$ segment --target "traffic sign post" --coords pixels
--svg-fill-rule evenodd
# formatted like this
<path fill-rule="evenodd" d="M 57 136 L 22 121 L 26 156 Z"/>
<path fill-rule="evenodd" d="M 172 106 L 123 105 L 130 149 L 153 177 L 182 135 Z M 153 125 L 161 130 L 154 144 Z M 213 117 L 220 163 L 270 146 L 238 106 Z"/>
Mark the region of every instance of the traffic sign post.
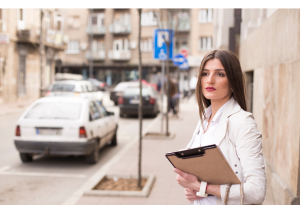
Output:
<path fill-rule="evenodd" d="M 159 60 L 167 60 L 167 47 L 166 40 L 169 44 L 169 59 L 171 60 L 173 57 L 173 45 L 174 31 L 171 29 L 155 29 L 154 32 L 154 41 L 153 39 L 154 45 L 154 59 Z"/>

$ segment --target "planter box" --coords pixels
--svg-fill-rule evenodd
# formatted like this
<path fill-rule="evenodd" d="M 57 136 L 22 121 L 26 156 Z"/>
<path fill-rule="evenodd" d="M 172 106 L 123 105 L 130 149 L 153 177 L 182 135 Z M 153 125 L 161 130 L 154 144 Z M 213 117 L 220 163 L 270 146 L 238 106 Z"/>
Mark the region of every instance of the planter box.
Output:
<path fill-rule="evenodd" d="M 96 187 L 98 183 L 102 181 L 105 177 L 110 178 L 116 177 L 119 178 L 125 178 L 123 179 L 130 178 L 137 178 L 137 176 L 135 175 L 105 175 L 99 180 L 95 186 L 93 186 L 93 189 L 85 192 L 84 193 L 85 196 L 116 196 L 139 197 L 146 197 L 148 196 L 150 192 L 152 187 L 155 180 L 155 176 L 153 175 L 143 175 L 142 178 L 147 178 L 147 181 L 145 185 L 142 190 L 143 191 L 122 191 L 102 190 L 94 190 L 94 187 Z"/>

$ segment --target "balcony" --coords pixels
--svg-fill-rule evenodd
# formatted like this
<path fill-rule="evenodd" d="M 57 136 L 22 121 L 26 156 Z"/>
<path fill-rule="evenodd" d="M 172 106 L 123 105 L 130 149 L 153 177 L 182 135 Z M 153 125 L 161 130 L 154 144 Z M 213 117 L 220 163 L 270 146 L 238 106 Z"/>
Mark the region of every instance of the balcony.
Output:
<path fill-rule="evenodd" d="M 90 11 L 101 11 L 105 9 L 106 8 L 89 8 Z"/>
<path fill-rule="evenodd" d="M 181 19 L 177 22 L 178 21 L 174 21 L 172 22 L 174 30 L 177 32 L 189 32 L 191 28 L 190 21 L 190 19 Z"/>
<path fill-rule="evenodd" d="M 87 34 L 100 35 L 105 35 L 106 30 L 105 26 L 87 26 L 86 31 Z"/>
<path fill-rule="evenodd" d="M 101 50 L 102 51 L 95 51 L 89 52 L 91 51 L 86 51 L 86 59 L 89 60 L 100 61 L 105 60 L 106 55 L 105 51 Z"/>
<path fill-rule="evenodd" d="M 129 34 L 131 31 L 131 25 L 127 24 L 124 24 L 114 23 L 109 25 L 109 29 L 110 33 L 117 34 Z"/>
<path fill-rule="evenodd" d="M 108 54 L 108 58 L 112 60 L 120 61 L 124 61 L 132 59 L 131 58 L 131 53 L 128 49 L 128 51 L 126 50 L 122 51 L 116 50 L 110 50 Z"/>

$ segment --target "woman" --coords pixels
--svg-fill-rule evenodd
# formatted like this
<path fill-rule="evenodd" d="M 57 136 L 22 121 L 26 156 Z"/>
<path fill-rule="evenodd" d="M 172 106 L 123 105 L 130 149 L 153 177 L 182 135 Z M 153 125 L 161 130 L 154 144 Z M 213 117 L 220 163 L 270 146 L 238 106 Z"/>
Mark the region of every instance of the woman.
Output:
<path fill-rule="evenodd" d="M 199 109 L 200 118 L 192 139 L 186 148 L 192 148 L 214 144 L 218 145 L 233 170 L 243 184 L 242 186 L 237 184 L 232 186 L 222 185 L 213 185 L 209 184 L 206 188 L 206 193 L 214 195 L 202 198 L 195 194 L 199 191 L 201 182 L 193 175 L 181 171 L 175 168 L 174 170 L 177 174 L 176 179 L 181 186 L 185 188 L 185 192 L 186 198 L 190 201 L 194 201 L 194 205 L 241 204 L 241 197 L 244 204 L 259 204 L 263 202 L 265 196 L 266 188 L 265 168 L 262 151 L 261 133 L 258 130 L 252 114 L 246 111 L 246 106 L 243 74 L 240 65 L 239 61 L 234 53 L 224 50 L 215 50 L 210 52 L 204 57 L 200 66 L 200 70 L 196 89 L 196 93 Z"/>

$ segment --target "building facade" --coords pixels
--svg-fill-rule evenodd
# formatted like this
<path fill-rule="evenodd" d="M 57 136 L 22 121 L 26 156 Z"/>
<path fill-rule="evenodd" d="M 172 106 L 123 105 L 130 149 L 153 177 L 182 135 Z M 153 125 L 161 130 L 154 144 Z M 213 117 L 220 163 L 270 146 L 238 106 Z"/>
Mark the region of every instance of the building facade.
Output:
<path fill-rule="evenodd" d="M 45 89 L 53 80 L 55 64 L 55 55 L 64 49 L 63 38 L 63 30 L 55 29 L 59 27 L 61 22 L 57 11 L 53 9 L 43 9 L 43 23 L 42 32 L 43 36 L 42 41 L 40 40 L 41 26 L 41 9 L 0 9 L 0 103 L 25 102 L 37 99 L 41 94 L 41 90 Z M 44 48 L 42 54 L 42 62 L 40 56 L 40 45 L 41 41 Z"/>
<path fill-rule="evenodd" d="M 109 85 L 114 85 L 122 81 L 126 81 L 138 79 L 138 14 L 137 9 L 69 9 L 64 10 L 66 23 L 64 24 L 66 33 L 69 37 L 68 49 L 64 52 L 60 54 L 59 58 L 61 65 L 56 66 L 56 71 L 67 72 L 81 74 L 86 78 L 91 76 L 105 82 Z M 189 78 L 196 74 L 196 70 L 200 65 L 202 59 L 205 53 L 212 49 L 213 39 L 213 28 L 212 24 L 213 16 L 213 9 L 182 9 L 173 11 L 171 22 L 175 32 L 174 43 L 174 55 L 185 49 L 188 53 L 189 70 L 181 71 L 170 62 L 171 77 L 183 80 L 185 75 Z M 161 28 L 161 25 L 165 23 L 157 17 L 157 13 L 163 11 L 159 9 L 143 9 L 141 21 L 141 46 L 143 73 L 143 78 L 152 83 L 157 83 L 161 72 L 161 62 L 153 58 L 154 47 L 153 42 L 154 29 Z"/>

